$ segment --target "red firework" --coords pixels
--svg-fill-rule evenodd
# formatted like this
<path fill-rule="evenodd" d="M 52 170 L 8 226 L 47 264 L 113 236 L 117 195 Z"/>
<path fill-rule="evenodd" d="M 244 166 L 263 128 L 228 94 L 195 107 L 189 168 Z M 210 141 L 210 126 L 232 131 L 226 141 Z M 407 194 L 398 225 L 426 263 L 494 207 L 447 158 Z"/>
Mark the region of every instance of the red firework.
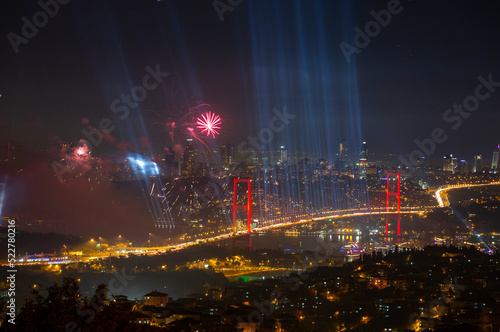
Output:
<path fill-rule="evenodd" d="M 219 134 L 217 130 L 218 129 L 220 129 L 221 122 L 221 118 L 217 115 L 209 111 L 207 113 L 200 115 L 202 116 L 197 119 L 197 127 L 199 130 L 200 128 L 202 133 L 206 132 L 207 136 L 208 136 L 212 135 L 215 139 L 215 134 Z"/>
<path fill-rule="evenodd" d="M 76 151 L 77 155 L 80 156 L 84 155 L 86 152 L 84 147 L 79 147 Z"/>

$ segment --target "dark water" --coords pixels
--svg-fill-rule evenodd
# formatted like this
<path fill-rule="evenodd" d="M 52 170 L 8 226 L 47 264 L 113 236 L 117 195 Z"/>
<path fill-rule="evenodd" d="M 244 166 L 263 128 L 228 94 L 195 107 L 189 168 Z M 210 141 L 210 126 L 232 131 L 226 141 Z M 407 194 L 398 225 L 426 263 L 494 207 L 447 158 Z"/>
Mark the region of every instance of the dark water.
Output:
<path fill-rule="evenodd" d="M 318 239 L 322 238 L 325 242 L 330 243 L 335 247 L 339 248 L 344 245 L 352 242 L 359 241 L 360 236 L 354 235 L 328 234 L 326 235 L 302 233 L 298 235 L 287 235 L 283 233 L 269 233 L 262 233 L 252 234 L 250 240 L 251 248 L 256 249 L 303 250 L 303 251 L 307 250 L 314 251 L 319 245 Z M 248 236 L 245 236 L 233 241 L 235 247 L 242 248 L 248 247 Z"/>

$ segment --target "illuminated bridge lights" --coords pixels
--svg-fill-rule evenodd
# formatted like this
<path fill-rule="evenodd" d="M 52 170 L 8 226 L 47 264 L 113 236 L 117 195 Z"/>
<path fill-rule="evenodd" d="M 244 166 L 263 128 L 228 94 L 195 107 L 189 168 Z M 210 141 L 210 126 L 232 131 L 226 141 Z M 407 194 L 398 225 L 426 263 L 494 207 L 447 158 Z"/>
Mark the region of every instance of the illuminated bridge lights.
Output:
<path fill-rule="evenodd" d="M 500 181 L 496 181 L 494 182 L 483 183 L 469 184 L 459 184 L 443 187 L 438 188 L 435 193 L 434 197 L 435 197 L 438 203 L 439 207 L 445 207 L 449 206 L 449 202 L 447 198 L 445 196 L 445 200 L 443 200 L 443 195 L 445 195 L 446 191 L 453 190 L 451 189 L 456 189 L 472 187 L 488 186 L 493 185 L 500 185 Z"/>
<path fill-rule="evenodd" d="M 431 209 L 435 207 L 409 207 L 404 208 L 400 211 L 387 212 L 384 208 L 379 208 L 377 212 L 373 209 L 369 211 L 360 211 L 356 209 L 340 210 L 333 214 L 316 217 L 297 216 L 301 220 L 287 222 L 255 228 L 252 232 L 262 232 L 291 226 L 304 224 L 329 219 L 337 219 L 362 216 L 375 215 L 383 215 L 390 214 L 395 215 L 400 214 L 423 214 L 427 213 L 427 209 Z M 221 234 L 215 236 L 182 243 L 169 245 L 162 247 L 152 247 L 128 248 L 128 252 L 142 253 L 150 255 L 154 255 L 170 251 L 178 251 L 196 245 L 211 243 L 236 237 L 247 235 L 247 230 L 230 233 Z M 96 256 L 84 258 L 81 257 L 76 260 L 69 257 L 58 257 L 54 259 L 54 263 L 65 264 L 73 263 L 81 261 L 86 262 L 91 262 L 97 260 L 104 260 L 109 258 L 108 254 L 101 256 Z M 33 261 L 29 264 L 48 264 L 47 260 L 41 261 Z"/>

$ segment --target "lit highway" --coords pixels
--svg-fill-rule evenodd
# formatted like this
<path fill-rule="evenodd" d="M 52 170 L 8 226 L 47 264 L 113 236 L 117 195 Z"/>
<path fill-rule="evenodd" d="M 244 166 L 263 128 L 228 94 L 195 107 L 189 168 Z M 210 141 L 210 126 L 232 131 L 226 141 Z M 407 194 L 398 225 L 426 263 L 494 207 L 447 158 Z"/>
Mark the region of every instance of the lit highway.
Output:
<path fill-rule="evenodd" d="M 439 207 L 445 207 L 449 206 L 449 202 L 447 196 L 447 191 L 455 189 L 467 188 L 472 187 L 488 186 L 493 185 L 500 185 L 500 182 L 496 181 L 498 182 L 493 182 L 474 184 L 460 184 L 447 186 L 438 188 L 435 193 L 435 197 L 439 205 Z"/>
<path fill-rule="evenodd" d="M 130 253 L 135 254 L 144 254 L 153 255 L 161 253 L 178 251 L 196 245 L 212 243 L 237 237 L 247 235 L 247 231 L 240 231 L 227 233 L 201 239 L 159 247 L 128 247 L 125 249 L 115 249 L 111 248 L 106 251 L 99 253 L 93 253 L 92 256 L 81 256 L 79 259 L 75 260 L 67 256 L 60 257 L 60 259 L 52 260 L 45 258 L 29 260 L 22 259 L 18 261 L 18 265 L 44 265 L 67 264 L 78 262 L 90 262 L 109 258 L 111 254 L 122 255 Z M 397 214 L 396 210 L 387 212 L 385 207 L 383 208 L 375 208 L 368 211 L 361 211 L 357 209 L 341 210 L 333 214 L 326 214 L 319 217 L 309 218 L 305 218 L 292 222 L 283 222 L 254 228 L 251 232 L 255 233 L 268 231 L 315 222 L 327 219 L 336 219 L 377 215 L 393 214 Z M 412 207 L 402 208 L 400 214 L 425 214 L 429 209 L 436 208 L 431 206 L 423 208 Z"/>

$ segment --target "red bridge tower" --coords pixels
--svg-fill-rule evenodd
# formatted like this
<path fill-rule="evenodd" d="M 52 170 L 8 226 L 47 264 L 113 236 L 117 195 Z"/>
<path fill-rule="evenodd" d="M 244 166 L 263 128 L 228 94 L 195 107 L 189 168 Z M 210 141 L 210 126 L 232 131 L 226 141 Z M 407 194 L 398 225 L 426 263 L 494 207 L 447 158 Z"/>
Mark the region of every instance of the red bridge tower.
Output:
<path fill-rule="evenodd" d="M 251 231 L 251 182 L 250 178 L 244 179 L 234 178 L 234 182 L 233 203 L 233 231 L 236 232 L 236 218 L 237 220 L 236 213 L 237 209 L 243 209 L 247 211 L 247 230 L 250 235 Z M 247 184 L 248 190 L 247 197 L 248 195 L 247 201 L 247 205 L 238 205 L 236 204 L 237 190 L 237 183 L 239 183 L 240 182 L 246 182 Z"/>
<path fill-rule="evenodd" d="M 400 187 L 401 173 L 387 173 L 387 181 L 386 204 L 386 212 L 389 213 L 390 205 L 390 198 L 396 195 L 397 199 L 397 235 L 400 236 L 400 198 L 401 200 L 400 191 Z M 385 235 L 388 236 L 389 234 L 389 214 L 386 214 L 386 228 Z M 392 180 L 397 180 L 397 192 L 395 189 L 396 185 L 390 186 L 391 176 L 396 178 Z"/>

